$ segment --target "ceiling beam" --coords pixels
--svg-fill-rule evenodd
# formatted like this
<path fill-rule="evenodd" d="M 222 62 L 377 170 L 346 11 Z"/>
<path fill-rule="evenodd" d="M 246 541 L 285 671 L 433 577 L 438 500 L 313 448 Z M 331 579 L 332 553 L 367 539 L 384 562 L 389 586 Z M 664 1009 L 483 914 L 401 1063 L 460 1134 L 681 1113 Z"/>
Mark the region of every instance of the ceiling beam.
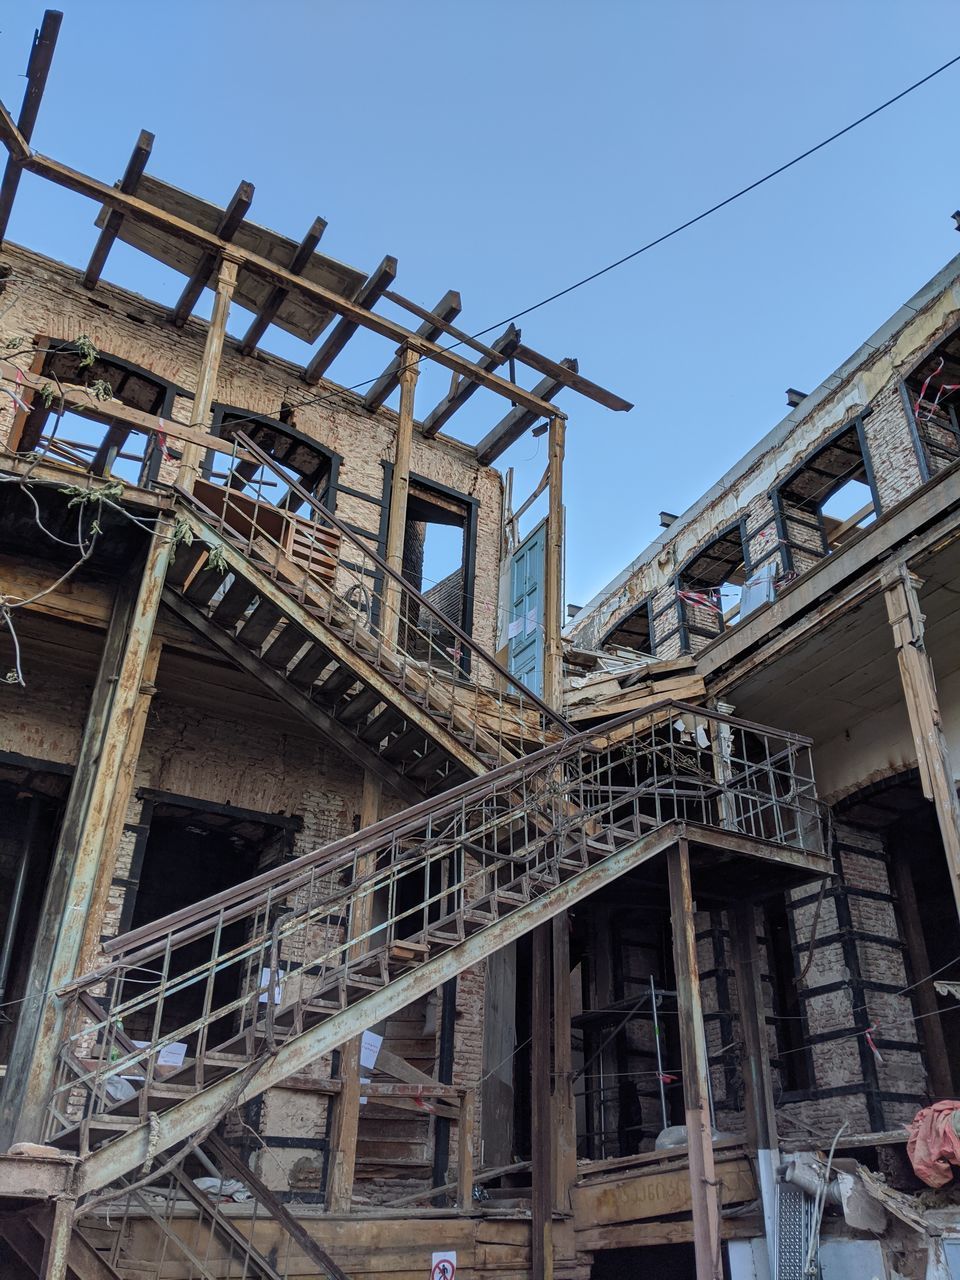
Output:
<path fill-rule="evenodd" d="M 518 405 L 505 416 L 480 442 L 476 447 L 479 462 L 483 465 L 489 465 L 517 440 L 542 416 L 548 416 Z M 542 401 L 550 401 L 566 385 L 561 379 L 547 376 L 533 390 L 532 394 Z M 565 371 L 577 373 L 578 365 L 576 359 L 568 357 L 560 362 L 560 368 Z"/>
<path fill-rule="evenodd" d="M 203 255 L 170 315 L 176 327 L 182 327 L 191 314 L 204 288 L 217 268 L 219 256 L 216 252 L 208 252 Z M 248 182 L 241 182 L 220 219 L 215 233 L 218 239 L 229 244 L 250 208 L 254 193 L 254 185 Z"/>
<path fill-rule="evenodd" d="M 435 342 L 442 332 L 445 324 L 455 319 L 462 309 L 461 298 L 456 290 L 448 290 L 431 312 L 431 319 L 424 320 L 415 332 L 416 336 L 428 342 Z M 401 361 L 400 355 L 396 355 L 373 385 L 364 399 L 364 407 L 372 412 L 380 407 L 399 384 Z"/>
<path fill-rule="evenodd" d="M 312 386 L 316 384 L 359 327 L 359 322 L 342 317 L 303 371 L 303 380 Z M 396 257 L 387 255 L 360 288 L 354 299 L 354 304 L 369 311 L 395 279 L 398 265 Z"/>
<path fill-rule="evenodd" d="M 254 350 L 263 334 L 274 319 L 289 293 L 288 289 L 280 285 L 275 285 L 256 318 L 252 322 L 240 345 L 241 354 L 248 355 Z M 323 218 L 317 217 L 301 242 L 288 269 L 293 273 L 300 274 L 305 268 L 322 237 L 327 225 Z"/>
<path fill-rule="evenodd" d="M 18 121 L 18 133 L 25 143 L 29 143 L 37 117 L 53 56 L 63 15 L 61 11 L 47 10 L 44 14 L 40 30 L 36 32 L 26 72 L 27 83 Z M 22 172 L 21 166 L 10 152 L 0 187 L 0 244 L 5 237 L 9 220 Z"/>
<path fill-rule="evenodd" d="M 478 389 L 479 383 L 460 377 L 451 390 L 424 419 L 422 425 L 422 435 L 427 438 L 432 438 L 453 415 L 473 394 Z M 506 361 L 517 349 L 520 339 L 520 330 L 511 324 L 494 342 L 491 347 L 491 355 L 481 357 L 476 366 L 490 372 Z"/>
<path fill-rule="evenodd" d="M 266 280 L 283 284 L 291 290 L 325 306 L 345 318 L 454 372 L 474 380 L 515 404 L 524 405 L 542 416 L 555 412 L 552 407 L 528 392 L 493 373 L 484 373 L 458 352 L 425 340 L 390 318 L 365 309 L 352 300 L 318 283 L 294 274 L 262 255 L 224 241 L 214 233 L 42 154 L 32 151 L 4 105 L 0 100 L 0 140 L 23 168 L 59 186 L 119 210 L 144 225 L 154 226 L 183 241 L 200 245 L 216 254 L 230 252 L 243 268 Z"/>
<path fill-rule="evenodd" d="M 111 210 L 107 216 L 91 256 L 82 282 L 85 288 L 92 290 L 98 283 L 109 253 L 118 235 L 124 215 L 116 210 Z M 135 191 L 143 174 L 151 152 L 154 139 L 153 133 L 142 129 L 120 182 L 120 190 L 130 194 Z"/>
<path fill-rule="evenodd" d="M 516 349 L 516 359 L 531 368 L 611 410 L 618 411 L 628 411 L 634 408 L 633 404 L 579 374 L 576 369 L 567 367 L 566 363 L 558 363 L 521 343 Z"/>

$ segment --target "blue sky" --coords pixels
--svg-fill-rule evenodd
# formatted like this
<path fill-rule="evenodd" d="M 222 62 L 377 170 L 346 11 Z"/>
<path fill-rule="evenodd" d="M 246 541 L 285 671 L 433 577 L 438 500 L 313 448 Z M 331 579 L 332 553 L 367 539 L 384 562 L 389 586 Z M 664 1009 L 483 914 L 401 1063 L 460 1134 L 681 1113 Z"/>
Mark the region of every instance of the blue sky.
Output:
<path fill-rule="evenodd" d="M 299 239 L 317 213 L 329 219 L 322 250 L 368 271 L 388 252 L 399 258 L 398 290 L 429 306 L 451 287 L 463 293 L 462 326 L 477 332 L 625 253 L 783 162 L 960 52 L 960 12 L 953 0 L 825 0 L 772 4 L 765 0 L 592 0 L 445 0 L 270 0 L 168 0 L 162 5 L 116 0 L 61 0 L 65 21 L 33 144 L 110 182 L 119 177 L 140 127 L 157 134 L 150 171 L 223 205 L 242 178 L 257 185 L 251 218 Z M 953 137 L 960 64 L 841 141 L 690 231 L 522 321 L 524 340 L 557 358 L 576 354 L 583 372 L 636 402 L 631 414 L 612 414 L 568 392 L 557 401 L 568 413 L 568 601 L 583 603 L 657 534 L 660 509 L 681 512 L 784 415 L 786 386 L 810 390 L 960 248 L 950 215 L 960 204 Z M 10 237 L 79 266 L 95 240 L 92 204 L 26 176 L 10 224 Z M 0 96 L 18 111 L 27 54 L 43 6 L 19 0 L 0 17 Z M 165 300 L 177 297 L 183 278 L 118 246 L 106 278 Z M 374 377 L 392 354 L 385 341 L 363 334 L 331 369 L 345 385 Z M 525 497 L 545 465 L 545 445 L 527 435 L 500 462 L 516 468 L 516 495 Z M 497 399 L 481 392 L 455 421 L 458 434 L 475 441 L 503 412 Z M 418 411 L 444 394 L 449 375 L 429 369 L 419 380 Z M 276 340 L 277 351 L 303 361 L 300 343 Z"/>

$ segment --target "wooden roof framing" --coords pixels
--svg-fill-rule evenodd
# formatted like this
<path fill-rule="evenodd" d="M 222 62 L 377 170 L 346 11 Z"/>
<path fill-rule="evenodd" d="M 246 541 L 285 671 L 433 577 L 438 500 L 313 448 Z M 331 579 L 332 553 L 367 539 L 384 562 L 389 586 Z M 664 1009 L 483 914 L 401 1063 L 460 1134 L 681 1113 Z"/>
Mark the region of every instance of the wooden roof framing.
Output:
<path fill-rule="evenodd" d="M 26 143 L 30 141 L 44 91 L 56 44 L 63 15 L 61 11 L 47 10 L 33 44 L 26 73 L 27 83 L 17 125 L 19 131 Z M 11 153 L 8 158 L 0 188 L 0 244 L 4 239 L 22 171 Z"/>
<path fill-rule="evenodd" d="M 92 290 L 98 282 L 110 251 L 118 235 L 124 214 L 116 210 L 105 211 L 105 220 L 87 267 L 83 280 L 84 287 Z M 142 130 L 120 181 L 120 190 L 130 194 L 136 190 L 145 170 L 155 138 L 149 131 Z"/>
<path fill-rule="evenodd" d="M 434 308 L 428 319 L 424 319 L 415 332 L 417 336 L 431 342 L 435 342 L 444 330 L 444 325 L 455 319 L 462 309 L 460 294 L 454 290 L 448 290 Z M 374 384 L 364 399 L 364 405 L 370 412 L 378 409 L 399 385 L 401 360 L 397 354 Z"/>
<path fill-rule="evenodd" d="M 426 415 L 423 430 L 430 439 L 481 386 L 511 401 L 512 409 L 483 440 L 477 451 L 482 462 L 492 461 L 533 423 L 547 416 L 566 417 L 550 401 L 565 386 L 618 411 L 632 407 L 628 402 L 579 375 L 575 360 L 556 362 L 521 344 L 519 332 L 512 325 L 489 347 L 451 324 L 460 311 L 460 296 L 451 290 L 431 312 L 395 294 L 389 298 L 422 318 L 416 331 L 372 310 L 396 278 L 397 260 L 389 256 L 368 276 L 315 252 L 326 223 L 318 217 L 300 244 L 244 220 L 254 191 L 250 183 L 242 183 L 225 210 L 145 174 L 154 136 L 142 130 L 120 183 L 112 186 L 32 150 L 29 146 L 62 15 L 48 10 L 31 52 L 24 103 L 17 124 L 0 101 L 0 138 L 9 154 L 0 193 L 0 236 L 5 229 L 20 175 L 25 170 L 101 204 L 97 224 L 101 231 L 83 278 L 88 289 L 97 286 L 112 244 L 119 238 L 189 277 L 171 317 L 178 325 L 184 323 L 225 251 L 239 263 L 235 302 L 256 315 L 239 347 L 250 355 L 270 323 L 313 342 L 335 316 L 338 322 L 303 371 L 304 381 L 315 383 L 361 326 L 452 372 L 450 392 Z M 378 409 L 397 386 L 400 350 L 364 398 L 368 409 Z M 530 391 L 495 372 L 507 359 L 518 361 L 548 375 Z M 480 354 L 472 362 L 458 348 L 466 345 Z M 449 347 L 438 344 L 444 333 L 457 339 Z"/>

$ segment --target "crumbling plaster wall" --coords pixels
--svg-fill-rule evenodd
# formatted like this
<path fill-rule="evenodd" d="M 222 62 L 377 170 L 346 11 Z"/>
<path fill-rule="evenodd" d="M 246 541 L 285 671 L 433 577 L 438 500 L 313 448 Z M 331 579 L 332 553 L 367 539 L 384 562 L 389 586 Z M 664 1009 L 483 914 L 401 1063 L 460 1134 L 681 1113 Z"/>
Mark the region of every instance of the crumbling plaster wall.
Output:
<path fill-rule="evenodd" d="M 888 511 L 923 483 L 911 423 L 900 393 L 899 380 L 957 322 L 960 311 L 960 285 L 956 279 L 960 261 L 954 260 L 944 271 L 765 438 L 582 610 L 565 634 L 575 643 L 597 648 L 605 635 L 649 595 L 654 593 L 654 612 L 663 609 L 673 596 L 672 578 L 691 557 L 739 518 L 746 517 L 749 554 L 755 564 L 776 538 L 770 492 L 774 485 L 832 434 L 868 407 L 871 411 L 863 422 L 867 446 L 873 464 L 882 510 Z M 658 656 L 673 657 L 680 647 L 677 638 L 658 649 Z M 676 625 L 672 609 L 658 622 L 660 635 Z M 694 638 L 695 650 L 708 641 Z"/>

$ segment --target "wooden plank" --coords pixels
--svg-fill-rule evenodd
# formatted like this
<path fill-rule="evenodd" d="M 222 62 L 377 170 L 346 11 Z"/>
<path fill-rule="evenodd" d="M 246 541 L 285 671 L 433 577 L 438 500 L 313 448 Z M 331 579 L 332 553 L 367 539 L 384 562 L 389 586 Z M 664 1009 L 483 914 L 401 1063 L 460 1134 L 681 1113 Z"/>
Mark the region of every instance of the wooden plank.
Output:
<path fill-rule="evenodd" d="M 401 363 L 402 358 L 408 362 L 412 351 L 408 350 L 401 355 L 397 354 L 364 397 L 364 406 L 368 411 L 375 412 L 385 401 L 400 383 Z M 431 342 L 435 341 L 442 331 L 442 323 L 451 320 L 457 316 L 461 309 L 461 300 L 458 292 L 450 290 L 440 300 L 433 309 L 432 313 L 436 318 L 432 321 L 424 321 L 415 332 L 418 338 Z"/>
<path fill-rule="evenodd" d="M 521 343 L 516 348 L 516 359 L 548 377 L 609 409 L 616 411 L 629 411 L 634 407 L 632 403 L 584 377 L 565 363 L 558 363 Z"/>
<path fill-rule="evenodd" d="M 955 779 L 956 775 L 943 727 L 932 663 L 924 645 L 924 626 L 917 590 L 920 580 L 904 566 L 900 566 L 884 580 L 885 601 L 892 630 L 905 701 L 917 756 L 924 795 L 934 803 L 955 901 L 960 915 L 960 810 Z"/>
<path fill-rule="evenodd" d="M 405 542 L 414 421 L 414 399 L 419 370 L 419 361 L 412 353 L 404 351 L 402 367 L 398 361 L 398 377 L 401 388 L 400 408 L 395 442 L 384 559 L 397 576 L 403 573 L 403 554 Z M 396 648 L 399 631 L 402 590 L 399 577 L 386 577 L 382 598 L 383 620 L 380 628 L 387 647 Z"/>
<path fill-rule="evenodd" d="M 124 216 L 122 212 L 111 210 L 107 215 L 105 224 L 101 230 L 82 281 L 84 287 L 91 290 L 96 287 L 110 251 L 117 237 Z M 120 182 L 120 190 L 130 194 L 136 190 L 147 164 L 155 138 L 153 133 L 142 129 Z"/>
<path fill-rule="evenodd" d="M 478 460 L 483 465 L 489 465 L 543 416 L 553 417 L 553 413 L 547 414 L 535 411 L 521 402 L 501 419 L 476 446 Z M 565 385 L 555 378 L 547 377 L 537 384 L 532 393 L 538 400 L 550 402 Z M 576 359 L 568 357 L 560 362 L 562 368 L 575 371 L 579 368 Z"/>
<path fill-rule="evenodd" d="M 471 1089 L 464 1091 L 461 1099 L 458 1126 L 458 1202 L 462 1211 L 467 1212 L 472 1208 L 473 1188 L 475 1092 Z"/>
<path fill-rule="evenodd" d="M 438 432 L 474 393 L 480 387 L 477 381 L 460 377 L 454 387 L 422 421 L 421 432 L 424 438 L 433 438 Z M 479 370 L 492 371 L 509 359 L 516 349 L 520 338 L 520 330 L 511 324 L 491 345 L 492 356 L 482 356 L 476 363 Z"/>
<path fill-rule="evenodd" d="M 682 1167 L 671 1169 L 639 1169 L 620 1177 L 579 1184 L 573 1189 L 571 1197 L 579 1243 L 579 1233 L 603 1226 L 662 1219 L 674 1214 L 690 1212 L 694 1204 L 690 1169 Z M 749 1202 L 757 1197 L 757 1185 L 749 1159 L 740 1154 L 735 1159 L 718 1161 L 715 1172 L 721 1186 L 724 1205 Z"/>
<path fill-rule="evenodd" d="M 252 353 L 263 334 L 272 322 L 290 292 L 284 286 L 278 285 L 273 288 L 259 313 L 253 320 L 240 344 L 240 354 L 247 355 Z M 318 245 L 327 226 L 326 221 L 321 217 L 317 217 L 302 240 L 288 269 L 295 274 L 301 273 Z"/>
<path fill-rule="evenodd" d="M 27 81 L 17 125 L 17 132 L 25 144 L 29 142 L 35 125 L 54 53 L 63 14 L 58 10 L 46 10 L 39 30 L 36 34 L 28 62 L 26 77 Z M 6 236 L 9 219 L 20 180 L 21 169 L 11 153 L 6 165 L 0 190 L 0 244 Z"/>
<path fill-rule="evenodd" d="M 208 252 L 201 259 L 195 271 L 186 284 L 178 301 L 171 312 L 171 318 L 176 327 L 182 327 L 191 314 L 204 288 L 217 268 L 219 255 L 214 252 Z M 217 225 L 216 236 L 227 244 L 235 234 L 250 208 L 254 194 L 254 185 L 245 181 L 240 183 Z M 204 416 L 197 414 L 197 422 L 203 422 Z"/>

